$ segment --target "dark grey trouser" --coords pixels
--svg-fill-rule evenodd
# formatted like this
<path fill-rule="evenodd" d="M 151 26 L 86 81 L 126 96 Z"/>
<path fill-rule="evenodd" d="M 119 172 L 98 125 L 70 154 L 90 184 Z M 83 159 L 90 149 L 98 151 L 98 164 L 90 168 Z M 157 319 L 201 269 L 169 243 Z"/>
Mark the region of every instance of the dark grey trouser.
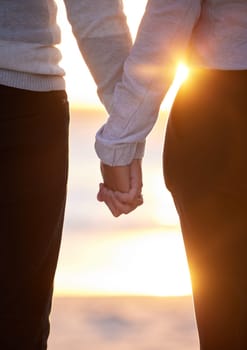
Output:
<path fill-rule="evenodd" d="M 195 70 L 181 88 L 177 96 L 168 123 L 164 151 L 164 174 L 167 187 L 171 191 L 180 218 L 183 236 L 192 279 L 194 304 L 199 334 L 201 350 L 217 350 L 221 349 L 242 350 L 247 349 L 247 71 L 239 71 Z"/>
<path fill-rule="evenodd" d="M 49 316 L 52 298 L 53 282 L 60 245 L 63 222 L 66 193 L 68 158 L 68 132 L 69 116 L 67 99 L 65 91 L 43 92 L 34 92 L 0 86 L 0 237 L 1 241 L 0 248 L 0 349 L 9 350 L 45 350 L 47 346 L 47 339 L 49 332 Z"/>

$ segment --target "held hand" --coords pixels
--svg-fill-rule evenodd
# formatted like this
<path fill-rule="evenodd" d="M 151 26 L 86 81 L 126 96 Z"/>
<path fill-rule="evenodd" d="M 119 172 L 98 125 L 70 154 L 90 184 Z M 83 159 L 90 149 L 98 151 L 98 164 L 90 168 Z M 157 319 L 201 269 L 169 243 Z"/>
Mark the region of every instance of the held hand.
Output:
<path fill-rule="evenodd" d="M 105 164 L 101 162 L 100 166 L 101 168 L 101 173 L 104 181 L 104 185 L 109 189 L 113 191 L 128 192 L 129 192 L 130 186 L 130 168 L 127 164 L 127 166 L 110 166 Z"/>
<path fill-rule="evenodd" d="M 104 201 L 114 216 L 117 217 L 123 214 L 127 214 L 132 211 L 143 203 L 143 199 L 141 194 L 142 186 L 142 179 L 141 160 L 133 160 L 131 164 L 127 166 L 115 167 L 110 167 L 104 164 L 101 164 L 101 168 L 102 174 L 104 180 L 104 184 L 100 184 L 100 189 L 97 197 L 99 201 Z"/>

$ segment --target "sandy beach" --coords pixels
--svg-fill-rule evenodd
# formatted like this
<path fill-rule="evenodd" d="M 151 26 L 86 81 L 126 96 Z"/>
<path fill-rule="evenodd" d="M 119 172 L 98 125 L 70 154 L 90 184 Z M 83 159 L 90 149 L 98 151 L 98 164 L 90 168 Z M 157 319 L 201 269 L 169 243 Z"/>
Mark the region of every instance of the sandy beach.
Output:
<path fill-rule="evenodd" d="M 198 343 L 192 306 L 192 300 L 189 295 L 188 297 L 94 297 L 57 297 L 54 299 L 51 317 L 51 331 L 48 350 L 131 350 L 198 350 Z"/>

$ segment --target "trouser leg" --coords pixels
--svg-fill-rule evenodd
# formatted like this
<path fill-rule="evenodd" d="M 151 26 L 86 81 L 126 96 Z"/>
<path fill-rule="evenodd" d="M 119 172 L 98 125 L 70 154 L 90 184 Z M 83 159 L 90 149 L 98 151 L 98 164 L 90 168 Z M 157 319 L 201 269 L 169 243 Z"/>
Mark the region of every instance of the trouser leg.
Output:
<path fill-rule="evenodd" d="M 0 159 L 1 163 L 0 180 L 0 235 L 1 239 L 0 256 L 0 348 L 8 350 L 45 350 L 47 346 L 47 339 L 49 332 L 49 316 L 52 298 L 53 282 L 61 239 L 66 193 L 68 152 L 68 109 L 65 92 L 56 92 L 38 93 L 4 87 L 0 87 Z"/>
<path fill-rule="evenodd" d="M 247 311 L 247 215 L 247 117 L 247 105 L 245 92 L 247 79 L 247 72 L 235 72 L 199 71 L 192 74 L 191 78 L 182 87 L 176 99 L 168 122 L 164 152 L 164 174 L 167 185 L 173 196 L 175 204 L 179 214 L 184 241 L 192 279 L 193 295 L 201 349 L 206 350 L 226 349 L 243 350 L 247 348 L 247 327 L 246 323 Z"/>

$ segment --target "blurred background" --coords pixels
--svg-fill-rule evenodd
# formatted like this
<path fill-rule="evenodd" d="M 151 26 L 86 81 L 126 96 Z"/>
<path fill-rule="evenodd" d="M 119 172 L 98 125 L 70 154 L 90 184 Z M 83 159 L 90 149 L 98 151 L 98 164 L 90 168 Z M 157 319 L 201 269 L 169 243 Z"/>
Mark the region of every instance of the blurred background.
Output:
<path fill-rule="evenodd" d="M 130 215 L 113 218 L 108 209 L 96 200 L 98 185 L 101 180 L 99 161 L 94 150 L 94 141 L 95 133 L 105 120 L 107 116 L 96 94 L 96 87 L 78 49 L 65 13 L 63 1 L 57 0 L 58 8 L 58 19 L 62 32 L 62 42 L 60 46 L 63 56 L 61 64 L 66 72 L 66 81 L 71 113 L 70 132 L 70 162 L 68 196 L 63 239 L 55 281 L 54 300 L 51 318 L 52 324 L 49 349 L 94 350 L 114 349 L 143 350 L 193 350 L 197 348 L 197 341 L 192 303 L 190 278 L 177 214 L 171 197 L 164 184 L 162 170 L 162 157 L 164 134 L 170 107 L 177 89 L 187 73 L 186 67 L 180 65 L 175 81 L 163 103 L 158 121 L 148 138 L 143 166 L 143 186 L 144 204 Z M 138 25 L 145 8 L 147 0 L 123 0 L 124 8 L 133 38 L 135 37 Z"/>

